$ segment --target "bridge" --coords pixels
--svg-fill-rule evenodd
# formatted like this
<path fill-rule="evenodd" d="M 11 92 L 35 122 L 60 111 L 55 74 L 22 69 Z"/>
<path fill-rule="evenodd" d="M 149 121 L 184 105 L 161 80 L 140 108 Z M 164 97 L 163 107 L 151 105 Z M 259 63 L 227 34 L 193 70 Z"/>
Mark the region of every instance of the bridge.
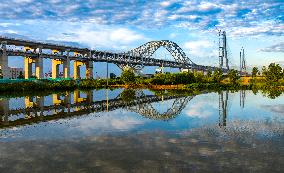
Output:
<path fill-rule="evenodd" d="M 121 96 L 121 94 L 116 97 L 109 99 L 108 98 L 101 100 L 94 100 L 93 92 L 86 92 L 86 96 L 82 97 L 81 93 L 77 90 L 72 93 L 67 92 L 64 94 L 52 94 L 52 104 L 50 105 L 44 103 L 46 96 L 41 96 L 25 97 L 25 106 L 18 108 L 11 107 L 8 99 L 0 99 L 0 129 L 39 123 L 41 122 L 52 121 L 77 117 L 92 113 L 99 113 L 93 116 L 101 116 L 106 114 L 100 114 L 100 113 L 113 111 L 119 109 L 123 109 L 128 111 L 135 112 L 139 115 L 149 119 L 167 121 L 173 119 L 180 114 L 185 107 L 196 95 L 188 96 L 179 95 L 177 96 L 164 95 L 166 96 L 158 96 L 151 94 L 145 94 L 142 92 L 136 92 L 135 98 L 130 101 L 125 101 Z M 225 128 L 227 123 L 228 101 L 228 91 L 219 92 L 219 128 Z M 158 103 L 172 99 L 172 105 L 165 111 L 161 113 L 154 108 L 153 103 Z"/>
<path fill-rule="evenodd" d="M 85 97 L 80 97 L 80 91 L 74 91 L 73 96 L 73 102 L 71 99 L 71 93 L 66 93 L 62 98 L 57 94 L 52 94 L 52 105 L 45 105 L 44 101 L 46 97 L 25 97 L 25 108 L 13 109 L 9 109 L 9 100 L 6 99 L 0 100 L 0 128 L 15 127 L 13 126 L 25 125 L 42 122 L 79 116 L 86 115 L 86 114 L 104 112 L 113 111 L 117 109 L 124 109 L 130 111 L 135 112 L 144 117 L 156 120 L 169 120 L 175 118 L 184 108 L 187 104 L 195 95 L 191 96 L 158 96 L 149 94 L 145 95 L 142 91 L 140 94 L 136 94 L 135 98 L 129 102 L 124 100 L 118 95 L 116 98 L 97 101 L 93 101 L 93 92 L 87 92 Z M 171 107 L 163 113 L 160 113 L 156 110 L 155 110 L 151 104 L 162 101 L 166 101 L 167 100 L 174 100 L 174 101 Z"/>
<path fill-rule="evenodd" d="M 70 78 L 70 61 L 74 61 L 73 66 L 73 79 L 80 79 L 80 67 L 84 65 L 86 66 L 86 79 L 93 79 L 93 62 L 106 62 L 113 63 L 122 69 L 127 65 L 135 70 L 140 70 L 146 66 L 150 66 L 169 67 L 182 69 L 202 71 L 214 70 L 221 68 L 223 72 L 227 72 L 228 68 L 200 65 L 193 62 L 176 43 L 168 40 L 152 41 L 127 52 L 118 53 L 94 50 L 70 46 L 26 40 L 11 38 L 0 36 L 0 64 L 3 78 L 7 79 L 9 75 L 8 58 L 10 56 L 20 56 L 24 57 L 24 76 L 26 80 L 32 76 L 33 66 L 34 63 L 35 76 L 39 79 L 44 78 L 43 69 L 43 59 L 52 59 L 52 78 L 59 78 L 59 66 L 63 64 L 63 78 Z M 163 47 L 170 53 L 174 60 L 165 60 L 152 58 L 152 55 L 161 47 Z"/>

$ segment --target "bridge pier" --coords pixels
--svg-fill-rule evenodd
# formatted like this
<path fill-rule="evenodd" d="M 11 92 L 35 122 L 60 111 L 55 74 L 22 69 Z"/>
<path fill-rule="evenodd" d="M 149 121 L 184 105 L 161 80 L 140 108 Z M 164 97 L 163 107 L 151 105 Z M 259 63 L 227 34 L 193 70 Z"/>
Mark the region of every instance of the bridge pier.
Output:
<path fill-rule="evenodd" d="M 29 79 L 31 77 L 32 73 L 32 66 L 33 60 L 32 59 L 28 57 L 24 57 L 24 75 L 25 79 Z"/>
<path fill-rule="evenodd" d="M 62 104 L 63 101 L 60 99 L 60 95 L 58 94 L 52 94 L 53 105 L 58 105 Z"/>
<path fill-rule="evenodd" d="M 70 50 L 67 50 L 67 58 L 65 59 L 53 59 L 52 62 L 52 78 L 55 79 L 60 77 L 59 72 L 59 67 L 62 63 L 63 65 L 63 78 L 70 78 L 70 61 L 69 54 Z M 52 53 L 56 55 L 57 54 L 59 54 L 59 51 L 57 50 L 52 50 Z M 61 55 L 63 55 L 63 52 L 61 52 Z"/>
<path fill-rule="evenodd" d="M 32 73 L 32 65 L 34 62 L 35 66 L 35 76 L 38 80 L 39 79 L 43 78 L 43 58 L 39 55 L 40 56 L 36 58 L 28 57 L 24 57 L 24 69 L 25 73 L 24 71 L 25 76 L 24 74 L 25 79 L 29 79 L 33 74 Z M 29 47 L 24 47 L 24 50 L 27 51 L 31 50 L 35 51 L 36 50 Z M 43 49 L 39 48 L 39 54 L 41 54 L 42 50 Z"/>
<path fill-rule="evenodd" d="M 75 59 L 74 63 L 74 67 L 73 68 L 74 72 L 73 75 L 74 79 L 80 79 L 80 66 L 84 65 L 84 63 L 80 61 L 76 61 Z"/>
<path fill-rule="evenodd" d="M 43 107 L 44 105 L 44 97 L 36 97 L 36 99 L 34 102 L 34 97 L 27 96 L 29 97 L 25 97 L 25 106 L 26 108 L 37 107 Z"/>
<path fill-rule="evenodd" d="M 9 100 L 7 99 L 0 99 L 0 123 L 3 122 L 7 123 L 8 121 L 9 105 Z"/>
<path fill-rule="evenodd" d="M 70 50 L 67 50 L 67 57 L 64 61 L 63 59 L 63 74 L 64 78 L 70 78 L 70 61 L 69 54 Z"/>
<path fill-rule="evenodd" d="M 39 47 L 38 50 L 39 56 L 37 60 L 35 62 L 36 73 L 35 74 L 38 79 L 40 79 L 44 78 L 43 69 L 43 59 L 41 55 L 42 53 L 42 47 Z"/>
<path fill-rule="evenodd" d="M 74 93 L 74 103 L 80 103 L 85 101 L 85 98 L 81 98 L 81 95 L 79 90 L 75 90 Z"/>
<path fill-rule="evenodd" d="M 88 79 L 92 79 L 93 77 L 93 62 L 91 61 L 84 61 L 86 62 L 80 61 L 76 61 L 75 59 L 74 64 L 74 79 L 80 79 L 80 68 L 82 65 L 86 65 L 86 78 Z"/>
<path fill-rule="evenodd" d="M 52 59 L 52 79 L 60 78 L 59 77 L 59 66 L 64 63 L 60 60 L 54 59 Z"/>
<path fill-rule="evenodd" d="M 93 101 L 93 91 L 89 91 L 85 94 L 87 95 L 87 99 L 88 103 L 92 103 Z"/>
<path fill-rule="evenodd" d="M 2 74 L 3 79 L 7 79 L 9 78 L 9 74 L 8 61 L 7 50 L 6 45 L 7 47 L 7 43 L 8 42 L 4 41 L 0 43 L 2 44 L 1 45 L 2 53 L 0 50 L 0 63 Z"/>
<path fill-rule="evenodd" d="M 87 61 L 86 64 L 86 78 L 89 79 L 93 79 L 93 62 L 91 61 Z"/>

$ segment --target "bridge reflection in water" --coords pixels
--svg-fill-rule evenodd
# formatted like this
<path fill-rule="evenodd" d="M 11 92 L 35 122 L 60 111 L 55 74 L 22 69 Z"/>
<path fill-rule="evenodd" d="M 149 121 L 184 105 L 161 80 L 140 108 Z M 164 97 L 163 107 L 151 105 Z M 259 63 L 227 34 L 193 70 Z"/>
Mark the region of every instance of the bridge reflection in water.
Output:
<path fill-rule="evenodd" d="M 28 96 L 24 98 L 24 104 L 25 106 L 14 108 L 15 106 L 10 103 L 9 99 L 0 99 L 0 128 L 5 128 L 36 123 L 53 120 L 61 119 L 75 116 L 79 116 L 94 113 L 112 111 L 118 109 L 124 109 L 133 112 L 135 112 L 144 117 L 156 120 L 169 120 L 174 118 L 180 114 L 181 112 L 196 95 L 188 96 L 184 96 L 180 95 L 176 96 L 169 95 L 159 96 L 152 94 L 145 94 L 141 91 L 135 92 L 134 97 L 130 100 L 126 100 L 119 94 L 115 97 L 109 99 L 108 89 L 106 92 L 106 97 L 101 100 L 94 100 L 94 91 L 86 91 L 84 92 L 77 90 L 73 92 L 67 92 L 59 94 L 53 94 L 49 96 Z M 228 107 L 228 91 L 223 91 L 219 93 L 219 127 L 225 127 L 226 123 Z M 152 103 L 167 101 L 168 100 L 173 100 L 172 104 L 165 112 L 161 113 L 155 109 Z M 47 97 L 51 98 L 52 104 L 48 104 Z"/>

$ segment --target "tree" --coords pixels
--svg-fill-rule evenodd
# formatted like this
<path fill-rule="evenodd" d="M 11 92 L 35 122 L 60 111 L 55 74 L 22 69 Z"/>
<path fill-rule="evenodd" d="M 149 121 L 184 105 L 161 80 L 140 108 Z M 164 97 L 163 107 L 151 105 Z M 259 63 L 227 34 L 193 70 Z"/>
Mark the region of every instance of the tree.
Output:
<path fill-rule="evenodd" d="M 230 71 L 229 69 L 228 76 L 230 80 L 230 82 L 235 83 L 236 83 L 237 79 L 239 79 L 238 71 L 233 69 L 231 69 Z"/>
<path fill-rule="evenodd" d="M 116 77 L 116 76 L 114 73 L 110 73 L 110 79 L 115 79 Z"/>
<path fill-rule="evenodd" d="M 223 73 L 221 69 L 219 68 L 215 70 L 213 74 L 213 78 L 214 82 L 220 82 L 222 79 Z"/>
<path fill-rule="evenodd" d="M 268 67 L 268 69 L 265 68 L 263 73 L 267 81 L 272 82 L 278 82 L 278 80 L 282 78 L 282 69 L 279 64 L 271 63 Z"/>
<path fill-rule="evenodd" d="M 135 75 L 133 71 L 134 70 L 129 69 L 125 69 L 122 73 L 121 76 L 121 80 L 126 84 L 130 84 L 135 82 Z"/>
<path fill-rule="evenodd" d="M 134 100 L 135 98 L 135 90 L 131 89 L 125 89 L 125 91 L 124 89 L 120 95 L 121 99 L 125 102 L 130 102 Z"/>
<path fill-rule="evenodd" d="M 212 71 L 210 70 L 208 71 L 207 72 L 206 77 L 206 81 L 209 82 L 211 82 L 212 78 Z"/>
<path fill-rule="evenodd" d="M 267 72 L 267 70 L 266 66 L 263 66 L 262 69 L 262 76 L 265 76 Z"/>
<path fill-rule="evenodd" d="M 204 79 L 204 75 L 203 72 L 201 72 L 195 71 L 194 74 L 194 78 L 195 76 L 196 83 L 203 83 Z"/>
<path fill-rule="evenodd" d="M 258 68 L 257 67 L 253 67 L 252 72 L 252 77 L 256 77 L 259 72 Z"/>

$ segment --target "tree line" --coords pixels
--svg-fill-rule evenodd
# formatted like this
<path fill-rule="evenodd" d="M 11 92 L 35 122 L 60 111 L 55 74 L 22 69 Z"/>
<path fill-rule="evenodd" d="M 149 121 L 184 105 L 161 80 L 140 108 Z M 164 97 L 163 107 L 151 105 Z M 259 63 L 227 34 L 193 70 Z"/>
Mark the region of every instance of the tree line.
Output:
<path fill-rule="evenodd" d="M 150 78 L 146 78 L 135 76 L 135 73 L 130 69 L 126 69 L 128 70 L 123 71 L 120 78 L 121 82 L 125 84 L 143 84 L 166 85 L 188 84 L 197 83 L 219 83 L 225 80 L 226 84 L 227 83 L 235 84 L 241 81 L 238 80 L 242 77 L 241 76 L 238 70 L 232 69 L 227 72 L 229 73 L 224 74 L 221 69 L 217 69 L 214 71 L 200 72 L 196 71 L 192 72 L 193 71 L 174 73 L 162 73 L 156 74 Z M 274 82 L 274 83 L 284 79 L 284 70 L 279 64 L 271 63 L 268 67 L 264 66 L 261 71 L 256 67 L 253 67 L 251 74 L 252 78 L 254 79 L 258 76 L 263 78 L 265 83 Z"/>

